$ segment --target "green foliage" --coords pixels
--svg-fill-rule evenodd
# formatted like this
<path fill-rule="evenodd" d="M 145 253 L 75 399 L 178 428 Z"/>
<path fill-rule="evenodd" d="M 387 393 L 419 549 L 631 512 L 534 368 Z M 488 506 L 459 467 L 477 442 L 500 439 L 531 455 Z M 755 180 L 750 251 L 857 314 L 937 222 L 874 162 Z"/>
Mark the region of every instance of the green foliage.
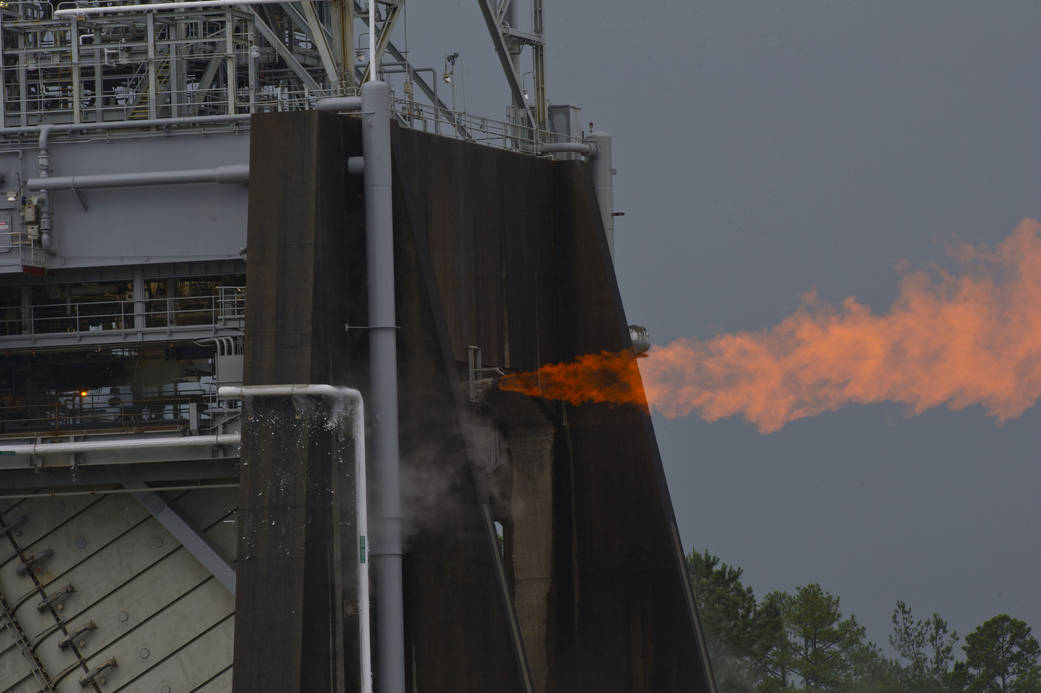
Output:
<path fill-rule="evenodd" d="M 949 673 L 954 659 L 953 652 L 958 636 L 941 616 L 935 613 L 928 619 L 914 619 L 911 608 L 902 601 L 898 601 L 891 617 L 893 629 L 889 637 L 890 644 L 906 663 L 900 670 L 899 679 L 906 690 L 927 693 L 942 693 L 948 689 Z"/>
<path fill-rule="evenodd" d="M 696 598 L 702 623 L 710 638 L 738 653 L 744 653 L 756 639 L 755 628 L 756 600 L 752 589 L 741 583 L 742 570 L 721 562 L 719 558 L 706 551 L 702 554 L 692 553 L 687 558 L 687 567 L 692 589 Z"/>
<path fill-rule="evenodd" d="M 963 648 L 966 656 L 965 665 L 957 668 L 952 681 L 968 693 L 1038 693 L 1041 689 L 1041 671 L 1038 661 L 1041 656 L 1041 648 L 1027 624 L 1006 614 L 1001 614 L 988 620 L 967 636 Z"/>
<path fill-rule="evenodd" d="M 693 551 L 687 558 L 687 571 L 699 610 L 700 619 L 704 631 L 718 686 L 721 693 L 743 693 L 753 691 L 755 684 L 754 665 L 758 644 L 763 639 L 754 592 L 741 583 L 742 570 L 721 562 L 719 558 L 705 551 L 702 555 Z"/>
<path fill-rule="evenodd" d="M 899 659 L 888 660 L 876 645 L 866 639 L 865 630 L 853 616 L 843 618 L 839 599 L 814 583 L 796 589 L 794 594 L 774 590 L 757 601 L 752 589 L 742 584 L 742 569 L 726 564 L 706 551 L 687 556 L 687 566 L 720 693 L 1041 693 L 1041 648 L 1026 623 L 1003 614 L 986 621 L 968 636 L 964 645 L 965 661 L 954 662 L 954 650 L 959 637 L 939 614 L 916 620 L 909 605 L 899 600 L 891 616 L 892 628 L 889 640 Z"/>
<path fill-rule="evenodd" d="M 794 685 L 806 686 L 805 690 L 834 691 L 852 690 L 854 682 L 878 679 L 890 680 L 885 661 L 875 646 L 864 641 L 864 630 L 853 618 L 843 619 L 838 608 L 839 601 L 815 584 L 800 588 L 792 595 L 782 592 L 771 592 L 758 603 L 751 588 L 742 584 L 742 569 L 727 565 L 707 552 L 688 555 L 687 566 L 718 684 L 721 693 L 775 693 L 795 691 Z"/>
<path fill-rule="evenodd" d="M 776 591 L 766 594 L 758 608 L 763 637 L 756 647 L 757 658 L 754 665 L 759 679 L 759 693 L 770 693 L 787 690 L 792 674 L 791 664 L 792 648 L 785 628 L 786 618 L 792 597 L 785 592 Z"/>
<path fill-rule="evenodd" d="M 847 688 L 857 679 L 859 661 L 872 658 L 874 653 L 865 642 L 865 631 L 852 616 L 843 620 L 839 606 L 839 598 L 827 593 L 817 583 L 797 588 L 795 595 L 787 602 L 784 618 L 790 656 L 789 668 L 810 690 L 831 691 Z"/>

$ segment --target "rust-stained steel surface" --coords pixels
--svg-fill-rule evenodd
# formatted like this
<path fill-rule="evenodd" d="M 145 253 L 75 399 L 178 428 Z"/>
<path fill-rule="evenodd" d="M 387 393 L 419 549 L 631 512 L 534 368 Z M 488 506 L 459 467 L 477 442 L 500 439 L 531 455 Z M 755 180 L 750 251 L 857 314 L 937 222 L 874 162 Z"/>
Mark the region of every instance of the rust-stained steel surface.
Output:
<path fill-rule="evenodd" d="M 407 534 L 405 564 L 406 655 L 409 685 L 420 691 L 520 691 L 520 670 L 527 667 L 538 690 L 555 693 L 661 693 L 712 690 L 657 446 L 646 407 L 568 407 L 493 391 L 475 405 L 465 397 L 467 346 L 480 346 L 485 365 L 524 371 L 587 352 L 628 348 L 628 331 L 586 164 L 526 157 L 410 130 L 393 129 L 395 240 L 402 462 Z M 327 114 L 295 113 L 254 117 L 250 185 L 246 383 L 329 382 L 367 389 L 365 330 L 365 312 L 364 226 L 360 182 L 346 176 L 346 157 L 360 153 L 359 121 Z M 339 501 L 327 493 L 328 449 L 303 423 L 277 430 L 254 421 L 246 426 L 238 576 L 235 690 L 327 691 L 335 653 L 333 604 L 346 603 L 344 668 L 351 691 L 357 666 L 350 575 L 337 595 L 328 516 Z M 502 528 L 502 542 L 489 541 L 481 509 L 485 503 Z M 514 619 L 522 632 L 525 657 L 519 661 L 507 627 Z M 494 578 L 500 560 L 508 577 L 505 594 Z"/>

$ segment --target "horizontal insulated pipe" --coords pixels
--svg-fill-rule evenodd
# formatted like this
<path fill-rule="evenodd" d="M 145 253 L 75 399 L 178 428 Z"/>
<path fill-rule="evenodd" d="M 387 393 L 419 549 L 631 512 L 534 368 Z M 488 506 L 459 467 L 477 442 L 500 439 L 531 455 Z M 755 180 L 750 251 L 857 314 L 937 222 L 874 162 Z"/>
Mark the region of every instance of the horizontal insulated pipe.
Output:
<path fill-rule="evenodd" d="M 335 112 L 360 111 L 362 107 L 361 97 L 332 97 L 320 99 L 316 103 L 316 109 L 320 111 Z"/>
<path fill-rule="evenodd" d="M 151 438 L 122 440 L 116 439 L 93 441 L 82 441 L 55 443 L 39 443 L 15 445 L 0 445 L 0 454 L 13 455 L 33 455 L 66 454 L 80 452 L 95 452 L 171 448 L 237 445 L 242 441 L 239 433 L 200 436 L 167 436 Z"/>
<path fill-rule="evenodd" d="M 354 399 L 355 396 L 361 397 L 357 390 L 325 384 L 294 384 L 290 385 L 261 385 L 240 387 L 236 386 L 222 386 L 218 388 L 218 399 L 248 399 L 253 397 L 278 396 L 319 396 L 332 398 L 341 397 Z"/>
<path fill-rule="evenodd" d="M 96 174 L 31 178 L 26 181 L 26 189 L 31 190 L 60 190 L 144 186 L 200 183 L 247 184 L 249 177 L 249 166 L 245 164 L 236 164 L 207 169 L 201 169 L 104 174 Z"/>
<path fill-rule="evenodd" d="M 542 144 L 539 149 L 539 154 L 564 153 L 574 153 L 583 154 L 589 156 L 595 156 L 598 152 L 596 145 L 590 143 L 568 142 L 563 143 L 552 143 Z"/>
<path fill-rule="evenodd" d="M 40 139 L 40 148 L 46 150 L 50 133 L 74 133 L 113 130 L 138 130 L 155 127 L 166 128 L 181 126 L 225 125 L 249 121 L 251 115 L 247 113 L 209 116 L 177 117 L 156 119 L 112 121 L 85 123 L 47 124 L 41 125 L 0 128 L 0 136 L 33 134 L 38 132 Z"/>

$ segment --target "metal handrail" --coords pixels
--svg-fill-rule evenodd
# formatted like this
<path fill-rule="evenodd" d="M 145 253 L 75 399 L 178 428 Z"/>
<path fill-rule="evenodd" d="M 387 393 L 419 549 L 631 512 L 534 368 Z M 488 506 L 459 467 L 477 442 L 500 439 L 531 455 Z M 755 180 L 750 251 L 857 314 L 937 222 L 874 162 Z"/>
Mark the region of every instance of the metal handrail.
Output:
<path fill-rule="evenodd" d="M 400 121 L 414 129 L 425 129 L 427 121 L 436 124 L 443 123 L 450 125 L 457 123 L 460 128 L 440 128 L 443 134 L 488 146 L 504 149 L 536 152 L 539 144 L 549 142 L 581 142 L 581 137 L 565 135 L 512 122 L 479 116 L 462 111 L 444 110 L 422 102 L 394 97 L 392 101 L 392 106 Z M 464 138 L 457 135 L 460 129 L 469 135 Z M 415 121 L 419 121 L 422 125 L 416 128 Z"/>
<path fill-rule="evenodd" d="M 255 17 L 248 13 L 230 9 L 233 23 L 229 37 L 226 11 L 192 12 L 191 17 L 203 17 L 225 28 L 211 34 L 172 39 L 161 30 L 174 20 L 183 21 L 185 14 L 161 8 L 152 14 L 156 26 L 149 45 L 144 15 L 81 19 L 73 33 L 73 20 L 52 18 L 4 22 L 5 29 L 24 31 L 39 40 L 21 48 L 10 42 L 5 50 L 4 80 L 9 86 L 4 104 L 7 121 L 0 126 L 30 127 L 44 123 L 97 123 L 103 121 L 131 121 L 147 116 L 151 120 L 207 114 L 226 115 L 313 109 L 322 98 L 357 95 L 357 88 L 342 82 L 315 89 L 304 85 L 298 71 L 304 68 L 313 77 L 311 84 L 324 82 L 323 72 L 308 59 L 294 69 L 277 62 L 276 49 L 265 40 L 244 30 Z M 520 123 L 479 116 L 418 101 L 409 94 L 407 99 L 395 98 L 391 104 L 396 118 L 407 127 L 437 132 L 487 146 L 536 154 L 541 143 L 562 141 L 561 136 Z M 260 60 L 262 79 L 245 86 L 230 87 L 211 83 L 200 89 L 198 80 L 177 86 L 163 76 L 174 44 L 178 47 L 176 61 L 207 56 L 232 60 L 242 71 L 253 60 Z M 120 42 L 95 38 L 86 44 L 71 35 L 88 36 L 105 27 L 130 27 L 137 33 Z M 315 48 L 308 45 L 306 33 L 293 31 L 289 51 L 309 56 Z M 43 37 L 60 34 L 69 38 L 64 45 L 42 45 Z M 132 130 L 107 135 L 132 138 L 141 134 Z M 67 140 L 82 137 L 82 133 L 64 132 L 59 135 Z"/>
<path fill-rule="evenodd" d="M 137 302 L 132 299 L 69 303 L 31 305 L 27 316 L 23 314 L 21 306 L 4 306 L 0 308 L 0 336 L 66 333 L 77 334 L 117 330 L 125 332 L 151 328 L 163 328 L 192 327 L 228 324 L 244 319 L 246 295 L 242 287 L 218 287 L 218 293 L 214 295 L 152 298 Z"/>
<path fill-rule="evenodd" d="M 204 402 L 202 396 L 155 398 L 133 400 L 117 394 L 87 394 L 67 394 L 56 397 L 45 403 L 18 403 L 0 407 L 0 433 L 16 433 L 66 430 L 115 429 L 125 430 L 147 426 L 181 427 L 190 420 L 190 406 Z"/>

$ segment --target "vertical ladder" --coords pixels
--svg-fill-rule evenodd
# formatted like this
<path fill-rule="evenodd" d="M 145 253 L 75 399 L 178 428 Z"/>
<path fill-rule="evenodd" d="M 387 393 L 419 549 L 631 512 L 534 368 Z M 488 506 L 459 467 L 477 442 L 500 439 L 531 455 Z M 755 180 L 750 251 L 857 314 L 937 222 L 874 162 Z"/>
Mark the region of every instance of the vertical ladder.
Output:
<path fill-rule="evenodd" d="M 34 676 L 42 686 L 43 691 L 51 693 L 55 690 L 50 679 L 29 643 L 29 640 L 19 624 L 11 607 L 4 594 L 0 591 L 0 630 L 6 629 L 11 631 L 22 654 L 29 665 Z"/>

